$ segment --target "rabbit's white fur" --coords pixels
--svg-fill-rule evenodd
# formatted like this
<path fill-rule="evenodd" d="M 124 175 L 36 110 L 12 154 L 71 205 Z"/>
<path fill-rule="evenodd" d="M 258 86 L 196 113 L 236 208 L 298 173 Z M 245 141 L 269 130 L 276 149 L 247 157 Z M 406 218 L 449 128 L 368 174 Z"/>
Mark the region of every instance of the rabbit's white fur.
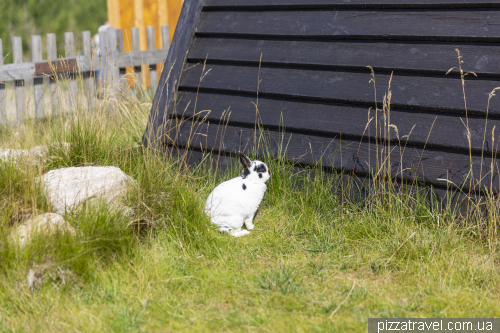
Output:
<path fill-rule="evenodd" d="M 267 187 L 265 183 L 270 177 L 271 172 L 263 162 L 257 160 L 251 161 L 245 154 L 239 153 L 240 159 L 244 167 L 240 176 L 219 184 L 210 194 L 206 202 L 205 208 L 205 212 L 210 218 L 211 222 L 218 226 L 219 231 L 225 231 L 236 237 L 250 234 L 249 230 L 254 229 L 253 219 L 265 193 Z M 243 224 L 245 225 L 247 230 L 242 230 Z"/>

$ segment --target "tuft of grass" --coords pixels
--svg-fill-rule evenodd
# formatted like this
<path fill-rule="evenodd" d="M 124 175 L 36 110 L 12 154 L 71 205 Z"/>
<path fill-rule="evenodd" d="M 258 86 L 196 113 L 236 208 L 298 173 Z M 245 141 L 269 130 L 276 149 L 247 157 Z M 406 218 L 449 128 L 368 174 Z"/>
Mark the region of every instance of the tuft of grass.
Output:
<path fill-rule="evenodd" d="M 284 294 L 295 293 L 302 291 L 301 286 L 301 282 L 297 272 L 291 267 L 281 265 L 277 267 L 273 267 L 261 274 L 257 281 L 258 286 L 265 290 L 273 291 L 277 290 Z"/>

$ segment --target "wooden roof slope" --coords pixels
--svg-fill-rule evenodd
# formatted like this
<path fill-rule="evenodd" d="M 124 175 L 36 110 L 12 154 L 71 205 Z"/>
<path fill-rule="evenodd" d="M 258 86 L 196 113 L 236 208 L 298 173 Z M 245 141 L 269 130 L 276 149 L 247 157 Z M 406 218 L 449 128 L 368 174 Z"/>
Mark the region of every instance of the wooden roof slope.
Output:
<path fill-rule="evenodd" d="M 253 143 L 258 90 L 258 122 L 264 130 L 268 146 L 276 155 L 280 145 L 287 146 L 286 157 L 308 165 L 321 158 L 324 166 L 367 175 L 377 171 L 377 126 L 379 167 L 387 158 L 387 149 L 382 151 L 384 133 L 382 104 L 392 72 L 390 122 L 386 117 L 386 137 L 390 137 L 390 162 L 393 175 L 443 188 L 453 184 L 467 188 L 472 185 L 490 186 L 492 157 L 496 156 L 500 131 L 500 96 L 491 98 L 487 114 L 488 94 L 500 84 L 500 5 L 499 1 L 471 0 L 192 0 L 185 3 L 155 99 L 146 136 L 160 138 L 163 144 L 226 152 L 249 151 Z M 206 118 L 203 123 L 184 122 L 174 136 L 160 129 L 168 118 L 174 123 L 195 114 L 194 119 Z M 468 113 L 466 118 L 461 78 L 457 69 L 446 75 L 449 68 L 458 66 L 457 49 L 461 51 L 463 70 L 475 72 L 464 79 Z M 498 167 L 494 160 L 493 190 L 499 191 Z M 375 111 L 375 91 L 369 66 L 375 71 L 378 112 Z M 219 125 L 222 117 L 228 122 L 223 131 Z M 204 60 L 208 71 L 201 81 Z M 496 137 L 492 143 L 492 130 L 496 125 Z"/>

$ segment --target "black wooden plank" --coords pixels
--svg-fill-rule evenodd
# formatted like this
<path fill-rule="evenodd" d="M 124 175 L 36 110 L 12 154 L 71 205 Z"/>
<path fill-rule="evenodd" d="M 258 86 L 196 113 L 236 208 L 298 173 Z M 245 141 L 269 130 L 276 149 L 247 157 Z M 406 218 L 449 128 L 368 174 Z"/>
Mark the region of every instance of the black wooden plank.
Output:
<path fill-rule="evenodd" d="M 201 83 L 200 78 L 202 66 L 194 66 L 185 72 L 181 81 L 181 87 L 193 89 L 198 88 L 222 92 L 235 92 L 256 95 L 258 76 L 262 81 L 259 87 L 259 95 L 266 96 L 307 99 L 314 101 L 335 102 L 373 106 L 375 98 L 373 84 L 369 82 L 372 73 L 366 68 L 366 73 L 309 69 L 296 69 L 263 67 L 259 70 L 257 66 L 228 66 L 212 64 L 206 67 L 210 70 Z M 459 77 L 442 76 L 438 77 L 394 75 L 391 83 L 393 107 L 424 110 L 433 110 L 439 112 L 453 112 L 465 115 L 461 81 Z M 466 89 L 468 112 L 483 115 L 486 109 L 489 93 L 496 87 L 500 86 L 500 81 L 491 80 L 467 79 Z M 377 100 L 379 104 L 383 99 L 383 95 L 387 92 L 390 75 L 384 74 L 376 74 Z M 500 97 L 492 97 L 490 104 L 490 115 L 500 116 Z"/>
<path fill-rule="evenodd" d="M 377 132 L 375 119 L 371 120 L 367 127 L 368 119 L 375 116 L 375 111 L 371 110 L 369 116 L 367 107 L 351 105 L 304 102 L 289 100 L 264 98 L 260 97 L 258 103 L 259 112 L 258 117 L 258 123 L 266 127 L 277 129 L 284 128 L 288 131 L 307 133 L 320 133 L 334 137 L 340 135 L 358 139 L 362 137 L 374 140 Z M 398 134 L 402 141 L 419 146 L 438 147 L 469 152 L 469 146 L 466 128 L 459 115 L 429 113 L 423 112 L 392 109 L 390 113 L 390 123 L 396 126 L 398 133 L 391 127 L 390 136 L 394 143 L 398 142 Z M 256 123 L 255 98 L 251 97 L 208 93 L 182 92 L 180 96 L 180 101 L 175 114 L 179 116 L 191 117 L 194 113 L 195 99 L 197 108 L 197 119 L 205 118 L 212 122 L 216 122 L 223 118 L 228 119 L 230 124 L 243 124 L 250 127 Z M 492 150 L 491 132 L 494 126 L 500 129 L 500 119 L 491 119 L 487 120 L 485 136 L 485 118 L 469 117 L 469 127 L 471 135 L 471 151 L 477 153 L 485 152 L 491 156 Z M 384 112 L 378 112 L 379 126 L 384 123 Z M 205 112 L 201 110 L 210 110 Z"/>
<path fill-rule="evenodd" d="M 275 157 L 279 154 L 284 155 L 287 159 L 292 160 L 305 164 L 315 164 L 321 161 L 320 165 L 324 167 L 330 167 L 340 170 L 352 171 L 359 174 L 366 174 L 377 173 L 377 153 L 375 144 L 357 140 L 343 139 L 317 135 L 293 134 L 270 130 L 266 130 L 261 134 L 260 151 Z M 415 180 L 429 184 L 443 187 L 456 185 L 468 189 L 471 177 L 475 183 L 481 181 L 481 186 L 489 186 L 491 180 L 493 191 L 499 191 L 499 180 L 498 171 L 494 171 L 493 180 L 490 176 L 491 158 L 486 157 L 482 159 L 478 156 L 473 156 L 473 161 L 471 166 L 468 154 L 437 150 L 428 148 L 424 150 L 417 147 L 407 146 L 403 149 L 393 149 L 391 155 L 390 162 L 392 174 L 410 181 Z M 249 151 L 253 146 L 255 135 L 254 129 L 241 127 L 227 126 L 211 123 L 192 123 L 188 121 L 179 125 L 175 145 L 197 147 L 203 150 L 221 150 L 226 152 Z M 166 145 L 175 143 L 167 140 Z M 496 161 L 493 168 L 498 169 Z M 477 189 L 476 183 L 471 187 Z"/>
<path fill-rule="evenodd" d="M 344 10 L 332 11 L 322 10 L 300 11 L 211 11 L 202 13 L 196 35 L 229 36 L 256 36 L 296 38 L 360 39 L 428 40 L 500 42 L 500 36 L 497 25 L 500 20 L 500 11 L 488 10 L 382 10 L 375 11 L 365 10 Z"/>
<path fill-rule="evenodd" d="M 234 177 L 234 166 L 238 172 L 242 168 L 238 156 L 233 153 L 227 153 L 220 151 L 212 151 L 192 149 L 186 149 L 173 146 L 166 146 L 165 149 L 176 158 L 181 158 L 186 160 L 189 166 L 195 168 L 206 167 L 210 168 L 207 172 L 217 172 L 227 179 Z M 322 176 L 325 177 L 325 181 L 334 181 L 333 189 L 336 190 L 332 195 L 336 194 L 344 199 L 348 199 L 357 202 L 366 198 L 373 183 L 369 177 L 359 177 L 355 175 L 337 174 L 333 177 L 328 175 L 329 171 L 327 168 Z M 304 177 L 306 176 L 305 171 L 312 177 L 318 177 L 318 170 L 311 169 L 297 165 L 293 167 L 297 172 L 293 175 L 292 179 L 298 186 L 302 186 Z M 430 188 L 427 188 L 419 191 L 420 195 L 425 197 L 428 202 Z M 272 177 L 280 177 L 281 173 L 277 170 L 273 170 Z M 232 175 L 227 174 L 228 171 L 232 171 Z M 414 190 L 410 187 L 409 191 Z M 445 198 L 437 197 L 443 200 Z"/>
<path fill-rule="evenodd" d="M 396 181 L 393 185 L 395 191 L 401 191 L 410 195 L 417 196 L 429 204 L 431 210 L 436 208 L 439 210 L 449 208 L 457 214 L 467 214 L 467 210 L 473 208 L 478 200 L 484 200 L 484 197 L 474 196 L 469 196 L 468 193 L 457 189 L 449 188 L 449 189 L 437 187 L 432 188 L 412 183 L 406 184 Z M 169 146 L 171 147 L 165 147 L 176 157 L 186 158 L 189 166 L 196 167 L 202 162 L 213 171 L 223 175 L 230 170 L 230 166 L 239 164 L 239 159 L 235 156 L 219 151 L 210 152 L 193 149 L 187 149 Z M 373 187 L 373 180 L 369 177 L 338 173 L 333 179 L 328 179 L 337 182 L 333 185 L 337 188 L 337 195 L 353 200 L 354 202 L 366 199 L 370 193 L 369 189 Z M 296 172 L 297 181 L 300 183 L 300 176 L 304 174 L 303 172 Z M 297 171 L 304 171 L 305 169 L 299 166 L 296 166 Z M 274 172 L 273 176 L 278 177 L 279 173 Z M 315 170 L 308 169 L 312 172 L 314 177 Z"/>
<path fill-rule="evenodd" d="M 228 171 L 229 171 L 231 166 L 239 164 L 239 158 L 223 152 L 210 152 L 193 149 L 186 149 L 173 146 L 164 146 L 164 149 L 170 156 L 179 161 L 186 162 L 187 165 L 191 167 L 197 167 L 201 164 L 203 168 L 212 168 L 207 172 L 217 172 L 223 175 Z"/>
<path fill-rule="evenodd" d="M 204 10 L 240 9 L 276 9 L 291 8 L 295 9 L 314 8 L 326 9 L 347 8 L 408 8 L 412 9 L 419 8 L 485 8 L 500 7 L 499 1 L 475 0 L 351 0 L 347 1 L 343 0 L 254 0 L 250 1 L 246 0 L 208 0 L 204 7 Z"/>
<path fill-rule="evenodd" d="M 165 60 L 164 67 L 153 102 L 146 130 L 142 140 L 144 145 L 152 144 L 157 138 L 162 137 L 163 123 L 168 116 L 168 112 L 175 103 L 175 96 L 177 89 L 178 83 L 184 63 L 186 53 L 192 43 L 197 23 L 199 19 L 205 0 L 190 0 L 184 2 L 180 16 L 176 27 L 169 27 L 176 30 L 166 59 Z"/>
<path fill-rule="evenodd" d="M 444 74 L 451 68 L 458 64 L 456 49 L 459 49 L 464 61 L 463 67 L 464 71 L 474 71 L 479 77 L 492 76 L 500 77 L 500 44 L 467 44 L 427 42 L 344 41 L 272 40 L 223 38 L 195 38 L 193 45 L 188 54 L 188 59 L 193 62 L 204 61 L 207 57 L 209 63 L 226 63 L 253 64 L 274 65 L 337 69 L 365 69 L 369 64 L 377 71 L 404 73 Z"/>

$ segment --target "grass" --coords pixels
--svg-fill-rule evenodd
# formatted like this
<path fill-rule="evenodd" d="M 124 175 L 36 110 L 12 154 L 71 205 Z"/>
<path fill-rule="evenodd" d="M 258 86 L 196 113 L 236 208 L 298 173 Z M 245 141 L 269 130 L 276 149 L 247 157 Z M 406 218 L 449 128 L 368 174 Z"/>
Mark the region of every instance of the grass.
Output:
<path fill-rule="evenodd" d="M 56 142 L 70 142 L 72 147 L 68 153 L 53 150 L 45 161 L 17 166 L 7 163 L 0 163 L 0 332 L 194 332 L 217 331 L 300 332 L 333 331 L 365 332 L 370 317 L 500 317 L 500 265 L 498 248 L 459 224 L 450 212 L 433 210 L 424 202 L 404 193 L 390 194 L 390 202 L 374 195 L 356 203 L 338 192 L 338 175 L 325 173 L 318 167 L 298 174 L 293 165 L 281 159 L 263 158 L 273 172 L 252 233 L 239 239 L 216 231 L 203 213 L 204 201 L 215 185 L 240 173 L 240 166 L 234 165 L 222 175 L 211 169 L 209 161 L 198 168 L 186 168 L 178 156 L 155 154 L 140 144 L 151 104 L 151 96 L 145 94 L 139 99 L 129 95 L 109 114 L 104 100 L 91 112 L 80 110 L 71 116 L 47 119 L 37 123 L 28 122 L 17 128 L 3 129 L 0 135 L 0 148 L 26 148 Z M 87 206 L 80 211 L 66 214 L 65 218 L 78 231 L 74 238 L 65 235 L 41 236 L 22 249 L 8 238 L 15 225 L 22 222 L 26 215 L 49 212 L 50 208 L 33 179 L 52 169 L 82 165 L 114 165 L 135 178 L 140 185 L 124 199 L 134 214 L 108 211 L 105 206 Z M 40 283 L 31 289 L 26 281 L 30 269 L 40 272 Z"/>

